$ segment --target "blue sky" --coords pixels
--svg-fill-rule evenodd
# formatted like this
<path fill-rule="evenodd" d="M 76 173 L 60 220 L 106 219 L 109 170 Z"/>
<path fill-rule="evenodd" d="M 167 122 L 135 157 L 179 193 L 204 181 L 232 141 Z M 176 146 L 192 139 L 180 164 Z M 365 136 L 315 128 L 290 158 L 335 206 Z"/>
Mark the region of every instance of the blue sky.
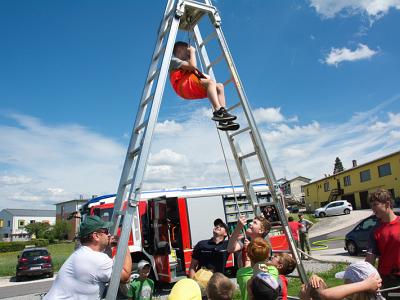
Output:
<path fill-rule="evenodd" d="M 78 197 L 115 192 L 124 156 L 164 7 L 164 1 L 13 1 L 0 1 L 0 140 L 0 208 L 20 208 L 24 207 L 51 208 L 53 203 Z M 348 169 L 353 158 L 361 163 L 398 150 L 400 138 L 400 40 L 400 0 L 394 0 L 306 0 L 302 1 L 220 0 L 213 2 L 221 13 L 223 30 L 244 86 L 277 177 L 291 178 L 298 175 L 315 179 L 332 172 L 335 157 L 339 156 Z M 216 133 L 209 120 L 210 110 L 207 101 L 187 102 L 178 99 L 167 85 L 145 183 L 147 189 L 168 187 L 228 184 Z"/>

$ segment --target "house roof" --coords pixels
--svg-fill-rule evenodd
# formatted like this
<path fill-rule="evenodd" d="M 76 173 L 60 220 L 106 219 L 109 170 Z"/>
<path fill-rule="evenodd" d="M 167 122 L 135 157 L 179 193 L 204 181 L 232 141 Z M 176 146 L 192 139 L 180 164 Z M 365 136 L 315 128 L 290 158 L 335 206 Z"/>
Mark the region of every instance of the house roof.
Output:
<path fill-rule="evenodd" d="M 324 181 L 328 179 L 336 176 L 341 175 L 350 171 L 358 168 L 362 168 L 370 164 L 387 158 L 398 154 L 400 153 L 400 151 L 397 151 L 381 157 L 380 157 L 368 162 L 349 168 L 351 169 L 346 169 L 342 171 L 332 175 L 326 176 L 324 177 L 311 182 L 308 184 L 304 186 L 306 186 L 314 184 L 320 181 Z"/>
<path fill-rule="evenodd" d="M 56 215 L 56 211 L 54 210 L 49 210 L 21 209 L 4 209 L 4 211 L 6 211 L 10 214 L 14 216 L 18 216 L 37 217 L 55 217 Z"/>
<path fill-rule="evenodd" d="M 73 202 L 81 203 L 85 203 L 90 199 L 72 199 L 74 200 L 69 200 L 56 203 L 53 205 L 57 205 Z"/>

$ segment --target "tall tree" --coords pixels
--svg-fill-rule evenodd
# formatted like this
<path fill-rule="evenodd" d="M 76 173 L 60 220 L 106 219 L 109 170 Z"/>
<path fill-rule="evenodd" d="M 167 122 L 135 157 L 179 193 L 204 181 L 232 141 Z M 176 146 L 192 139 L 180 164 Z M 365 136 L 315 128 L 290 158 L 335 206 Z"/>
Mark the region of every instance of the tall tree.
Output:
<path fill-rule="evenodd" d="M 343 164 L 342 163 L 339 157 L 336 157 L 334 165 L 333 175 L 334 174 L 338 173 L 344 170 Z"/>

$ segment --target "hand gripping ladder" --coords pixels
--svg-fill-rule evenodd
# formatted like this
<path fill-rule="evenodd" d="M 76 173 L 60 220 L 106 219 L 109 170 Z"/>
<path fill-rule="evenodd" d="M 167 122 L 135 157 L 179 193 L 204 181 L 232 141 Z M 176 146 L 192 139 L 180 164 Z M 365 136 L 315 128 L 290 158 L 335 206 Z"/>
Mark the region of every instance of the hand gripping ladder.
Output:
<path fill-rule="evenodd" d="M 159 27 L 157 39 L 138 109 L 122 172 L 114 205 L 114 210 L 112 218 L 113 224 L 112 232 L 116 235 L 123 215 L 124 215 L 118 249 L 114 261 L 111 279 L 106 296 L 107 300 L 116 299 L 122 269 L 130 234 L 133 227 L 133 236 L 134 244 L 141 245 L 140 223 L 138 209 L 138 204 L 146 165 L 150 149 L 152 137 L 157 121 L 174 44 L 179 29 L 193 32 L 201 61 L 212 78 L 216 78 L 212 67 L 224 60 L 229 68 L 230 77 L 223 85 L 227 85 L 233 82 L 240 101 L 227 110 L 242 108 L 246 125 L 241 122 L 242 129 L 232 133 L 226 133 L 246 194 L 256 213 L 260 215 L 260 210 L 253 186 L 255 182 L 266 182 L 269 186 L 273 201 L 276 207 L 293 255 L 297 262 L 299 275 L 303 282 L 307 281 L 306 273 L 300 259 L 285 215 L 283 202 L 278 196 L 274 186 L 276 180 L 244 91 L 220 26 L 221 19 L 217 10 L 209 0 L 202 2 L 186 0 L 168 0 L 162 21 Z M 200 32 L 198 23 L 204 15 L 208 15 L 215 31 L 203 41 Z M 210 62 L 205 46 L 213 39 L 217 39 L 222 52 L 218 58 Z M 255 156 L 258 165 L 254 167 L 262 170 L 262 176 L 252 179 L 248 171 L 245 161 Z M 249 136 L 254 149 L 247 153 L 242 152 L 239 144 L 240 138 L 245 135 Z"/>

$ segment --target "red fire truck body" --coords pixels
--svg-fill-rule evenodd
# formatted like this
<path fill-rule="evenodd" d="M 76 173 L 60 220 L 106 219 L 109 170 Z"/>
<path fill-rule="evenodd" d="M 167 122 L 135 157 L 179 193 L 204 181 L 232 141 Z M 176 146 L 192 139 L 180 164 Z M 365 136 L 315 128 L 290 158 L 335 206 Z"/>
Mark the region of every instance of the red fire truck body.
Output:
<path fill-rule="evenodd" d="M 161 282 L 174 282 L 187 275 L 190 266 L 193 248 L 200 239 L 210 238 L 212 234 L 212 221 L 217 217 L 221 217 L 222 201 L 222 195 L 232 195 L 232 187 L 216 187 L 212 188 L 183 189 L 142 192 L 139 203 L 138 215 L 134 220 L 140 220 L 138 224 L 132 224 L 132 231 L 129 241 L 129 249 L 132 254 L 134 265 L 142 259 L 149 261 L 153 268 L 155 279 Z M 97 215 L 107 221 L 111 219 L 114 206 L 115 195 L 106 195 L 89 200 L 82 210 L 83 214 Z M 288 246 L 285 236 L 280 232 L 271 233 L 269 237 L 274 250 L 287 250 Z M 226 267 L 229 268 L 234 266 L 234 255 L 230 254 Z M 196 197 L 197 206 L 189 210 L 190 205 Z M 235 193 L 243 193 L 243 189 L 235 186 Z M 199 207 L 203 207 L 202 202 L 206 203 L 210 204 L 205 207 L 203 213 Z M 199 222 L 199 214 L 205 215 Z M 265 185 L 260 190 L 267 190 Z M 198 233 L 193 233 L 195 228 Z M 203 236 L 199 235 L 200 230 Z"/>

